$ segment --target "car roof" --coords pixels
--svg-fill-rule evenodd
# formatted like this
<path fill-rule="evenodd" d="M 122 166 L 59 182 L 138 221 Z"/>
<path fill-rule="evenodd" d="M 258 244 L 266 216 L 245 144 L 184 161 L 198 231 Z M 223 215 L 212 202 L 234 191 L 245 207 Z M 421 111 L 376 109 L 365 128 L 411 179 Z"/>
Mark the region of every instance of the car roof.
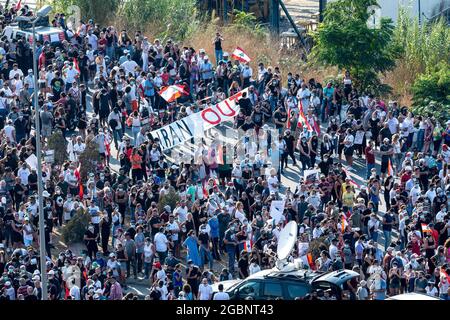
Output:
<path fill-rule="evenodd" d="M 266 279 L 270 278 L 277 279 L 284 279 L 301 280 L 305 280 L 308 282 L 321 274 L 321 273 L 316 272 L 309 270 L 302 269 L 298 269 L 290 271 L 281 271 L 276 268 L 269 269 L 263 270 L 252 275 L 246 279 Z"/>
<path fill-rule="evenodd" d="M 51 27 L 51 26 L 46 27 L 42 26 L 38 26 L 40 27 L 36 27 L 35 30 L 38 34 L 51 34 L 64 32 L 64 30 L 60 28 Z M 31 28 L 27 29 L 20 28 L 17 26 L 8 26 L 4 29 L 10 28 L 9 29 L 31 34 L 32 33 L 32 29 Z"/>
<path fill-rule="evenodd" d="M 394 296 L 391 297 L 386 299 L 387 300 L 440 300 L 439 298 L 426 295 L 426 294 L 415 293 L 411 292 L 412 293 L 407 293 Z"/>
<path fill-rule="evenodd" d="M 338 286 L 351 279 L 359 276 L 359 273 L 356 272 L 351 270 L 343 269 L 345 270 L 340 270 L 334 271 L 320 275 L 313 280 L 314 282 L 319 281 L 323 281 L 332 283 Z"/>

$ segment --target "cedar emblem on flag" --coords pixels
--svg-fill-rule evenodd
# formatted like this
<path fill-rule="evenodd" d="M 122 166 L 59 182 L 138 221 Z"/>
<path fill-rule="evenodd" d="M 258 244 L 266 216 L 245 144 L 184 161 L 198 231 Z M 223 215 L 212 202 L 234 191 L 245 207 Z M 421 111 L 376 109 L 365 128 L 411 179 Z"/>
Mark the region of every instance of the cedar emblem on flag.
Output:
<path fill-rule="evenodd" d="M 305 127 L 307 128 L 307 131 L 312 132 L 313 130 L 311 126 L 307 120 L 305 115 L 303 111 L 303 108 L 301 100 L 299 102 L 299 113 L 298 126 L 301 130 L 302 129 Z"/>
<path fill-rule="evenodd" d="M 251 61 L 250 57 L 248 56 L 242 48 L 238 47 L 233 51 L 232 55 L 233 59 L 234 57 L 235 59 L 245 63 Z"/>
<path fill-rule="evenodd" d="M 161 97 L 169 103 L 174 101 L 179 98 L 183 95 L 188 95 L 183 86 L 179 85 L 173 85 L 165 87 L 160 91 L 158 92 Z"/>

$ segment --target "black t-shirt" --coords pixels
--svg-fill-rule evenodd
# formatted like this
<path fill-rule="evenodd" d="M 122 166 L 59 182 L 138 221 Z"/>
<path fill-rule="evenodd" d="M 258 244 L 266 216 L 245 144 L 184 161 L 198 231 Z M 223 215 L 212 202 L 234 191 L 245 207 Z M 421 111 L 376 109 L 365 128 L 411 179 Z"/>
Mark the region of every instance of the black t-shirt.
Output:
<path fill-rule="evenodd" d="M 161 220 L 159 216 L 153 216 L 150 220 L 150 224 L 152 232 L 153 236 L 154 235 L 159 231 L 159 227 L 153 227 L 154 224 L 158 224 L 161 223 Z"/>
<path fill-rule="evenodd" d="M 392 214 L 386 213 L 384 217 L 385 221 L 385 222 L 382 227 L 383 231 L 392 231 L 392 225 L 388 224 L 384 224 L 393 222 L 393 216 L 391 215 Z"/>
<path fill-rule="evenodd" d="M 248 265 L 249 267 L 248 259 L 241 257 L 238 262 L 238 267 L 244 278 L 247 278 L 248 276 Z"/>
<path fill-rule="evenodd" d="M 276 128 L 281 128 L 283 127 L 287 120 L 287 114 L 284 114 L 284 116 L 281 112 L 277 111 L 279 112 L 275 112 L 273 116 L 277 121 L 281 122 L 281 124 L 279 123 L 276 124 Z"/>
<path fill-rule="evenodd" d="M 222 50 L 221 40 L 220 38 L 216 38 L 214 42 L 215 50 Z"/>
<path fill-rule="evenodd" d="M 392 147 L 390 144 L 382 144 L 380 147 L 380 151 L 385 152 L 389 151 Z M 383 163 L 387 163 L 390 157 L 389 155 L 383 155 L 381 156 L 381 160 Z"/>
<path fill-rule="evenodd" d="M 203 246 L 204 246 L 208 247 L 209 241 L 209 237 L 208 233 L 203 233 L 201 231 L 198 237 L 198 238 Z"/>
<path fill-rule="evenodd" d="M 288 150 L 293 150 L 294 148 L 294 143 L 295 139 L 293 135 L 288 135 L 290 136 L 284 136 L 283 139 L 285 140 L 286 144 Z"/>
<path fill-rule="evenodd" d="M 250 99 L 247 97 L 245 98 L 241 98 L 238 102 L 240 108 L 246 116 L 250 116 L 252 111 L 252 107 Z"/>

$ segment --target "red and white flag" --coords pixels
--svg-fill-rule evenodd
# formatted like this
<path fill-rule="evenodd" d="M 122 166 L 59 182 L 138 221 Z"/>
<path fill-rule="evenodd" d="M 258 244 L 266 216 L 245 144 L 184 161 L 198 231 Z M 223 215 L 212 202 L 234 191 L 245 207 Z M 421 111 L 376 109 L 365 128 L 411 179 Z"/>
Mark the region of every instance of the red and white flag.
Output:
<path fill-rule="evenodd" d="M 299 104 L 299 111 L 298 128 L 303 129 L 303 127 L 306 127 L 308 131 L 312 132 L 313 130 L 311 126 L 307 120 L 305 115 L 303 111 L 303 107 L 300 99 Z"/>
<path fill-rule="evenodd" d="M 286 129 L 291 129 L 291 110 L 289 106 L 288 111 L 288 115 L 286 125 Z"/>
<path fill-rule="evenodd" d="M 394 176 L 394 173 L 391 161 L 392 160 L 388 159 L 387 172 L 388 176 Z"/>
<path fill-rule="evenodd" d="M 17 11 L 21 9 L 22 0 L 20 0 L 16 3 L 15 8 L 16 12 Z"/>
<path fill-rule="evenodd" d="M 80 74 L 80 70 L 77 58 L 74 58 L 73 61 L 73 65 L 74 69 L 78 71 L 79 75 Z"/>
<path fill-rule="evenodd" d="M 250 240 L 246 240 L 244 244 L 244 250 L 247 252 L 251 252 L 252 248 L 252 241 Z"/>
<path fill-rule="evenodd" d="M 173 85 L 165 87 L 160 91 L 159 90 L 159 95 L 165 100 L 170 103 L 181 97 L 183 95 L 188 95 L 183 86 L 179 85 Z"/>
<path fill-rule="evenodd" d="M 246 54 L 242 48 L 238 47 L 237 47 L 232 54 L 232 57 L 236 59 L 245 63 L 251 61 L 250 57 Z"/>
<path fill-rule="evenodd" d="M 432 230 L 431 229 L 427 224 L 423 223 L 421 224 L 422 232 L 424 233 L 429 232 L 427 233 L 432 233 Z"/>
<path fill-rule="evenodd" d="M 347 228 L 348 224 L 346 215 L 344 214 L 342 214 L 341 221 L 341 233 L 344 233 L 346 228 Z"/>

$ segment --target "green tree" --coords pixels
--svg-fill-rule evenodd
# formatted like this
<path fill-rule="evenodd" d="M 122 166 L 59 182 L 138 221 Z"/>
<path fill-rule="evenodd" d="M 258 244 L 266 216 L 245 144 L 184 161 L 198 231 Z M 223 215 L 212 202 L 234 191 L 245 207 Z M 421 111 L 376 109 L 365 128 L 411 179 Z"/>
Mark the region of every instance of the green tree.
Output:
<path fill-rule="evenodd" d="M 91 142 L 87 143 L 85 150 L 80 155 L 78 159 L 80 163 L 80 176 L 82 181 L 86 181 L 89 173 L 92 172 L 96 172 L 97 165 L 100 160 L 100 156 L 98 146 L 95 142 L 91 141 Z"/>
<path fill-rule="evenodd" d="M 391 19 L 382 18 L 378 28 L 370 28 L 367 23 L 370 16 L 370 6 L 378 6 L 377 0 L 338 0 L 338 1 L 327 4 L 323 21 L 313 35 L 315 42 L 312 55 L 316 62 L 329 66 L 336 66 L 342 70 L 349 70 L 357 88 L 361 90 L 368 90 L 376 94 L 384 94 L 389 92 L 391 88 L 381 83 L 379 75 L 394 68 L 396 60 L 401 52 L 401 48 L 392 41 L 394 27 Z"/>
<path fill-rule="evenodd" d="M 440 121 L 441 123 L 445 123 L 450 117 L 450 68 L 448 62 L 441 62 L 433 69 L 428 73 L 420 75 L 414 83 L 412 87 L 413 97 L 413 102 L 412 109 L 416 114 L 423 115 L 428 115 L 430 114 Z"/>
<path fill-rule="evenodd" d="M 124 0 L 56 0 L 45 0 L 49 4 L 54 8 L 53 13 L 59 12 L 63 12 L 69 17 L 74 13 L 69 9 L 71 5 L 72 6 L 77 6 L 80 8 L 81 18 L 86 19 L 94 19 L 95 22 L 102 24 L 107 22 L 111 18 L 115 17 L 117 10 Z"/>
<path fill-rule="evenodd" d="M 62 165 L 67 159 L 67 155 L 66 146 L 67 142 L 62 134 L 63 133 L 59 130 L 53 132 L 51 136 L 48 139 L 48 149 L 50 150 L 54 150 L 54 163 L 58 165 Z"/>

